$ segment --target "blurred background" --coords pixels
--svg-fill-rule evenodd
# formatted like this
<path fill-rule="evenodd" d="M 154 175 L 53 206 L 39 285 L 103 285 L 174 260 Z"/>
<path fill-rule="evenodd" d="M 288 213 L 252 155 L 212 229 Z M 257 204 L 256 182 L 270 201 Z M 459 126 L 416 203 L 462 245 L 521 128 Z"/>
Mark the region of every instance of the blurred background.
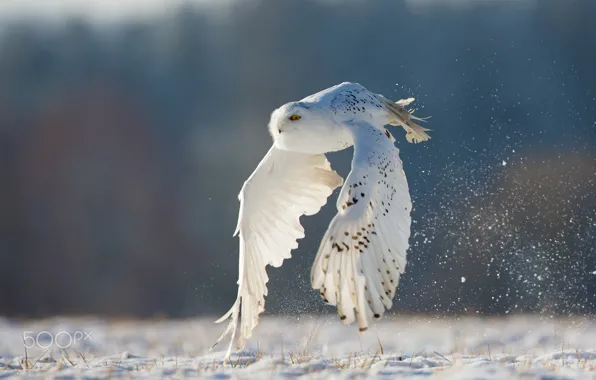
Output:
<path fill-rule="evenodd" d="M 592 1 L 476 0 L 326 1 L 232 0 L 218 1 L 48 0 L 42 2 L 3 0 L 0 4 L 0 315 L 36 317 L 55 315 L 155 316 L 188 317 L 224 313 L 236 295 L 238 242 L 232 235 L 236 224 L 239 188 L 271 145 L 266 126 L 272 109 L 343 81 L 353 81 L 395 100 L 414 96 L 418 116 L 430 116 L 431 141 L 417 145 L 406 144 L 403 130 L 393 129 L 409 181 L 414 204 L 410 258 L 396 298 L 394 312 L 506 314 L 510 313 L 589 314 L 596 311 L 596 4 Z M 290 315 L 306 312 L 332 312 L 309 286 L 309 271 L 321 238 L 334 214 L 335 194 L 320 214 L 303 219 L 308 235 L 281 269 L 271 269 L 267 313 Z M 345 176 L 349 170 L 351 150 L 330 155 L 332 166 Z"/>

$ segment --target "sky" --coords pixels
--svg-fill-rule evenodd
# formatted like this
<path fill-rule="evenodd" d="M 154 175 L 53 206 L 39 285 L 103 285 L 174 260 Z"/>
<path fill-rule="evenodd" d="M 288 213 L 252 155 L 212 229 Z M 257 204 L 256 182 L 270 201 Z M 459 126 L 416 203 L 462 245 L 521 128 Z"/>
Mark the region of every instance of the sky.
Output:
<path fill-rule="evenodd" d="M 42 1 L 32 0 L 1 0 L 0 5 L 0 17 L 6 19 L 27 19 L 34 18 L 49 21 L 58 21 L 68 17 L 83 17 L 89 21 L 102 22 L 110 22 L 133 18 L 143 19 L 157 17 L 177 9 L 180 5 L 188 3 L 200 6 L 207 10 L 212 9 L 222 10 L 238 0 L 144 0 L 140 2 L 136 0 L 46 0 Z"/>
<path fill-rule="evenodd" d="M 67 17 L 81 17 L 93 22 L 111 22 L 134 18 L 140 19 L 157 17 L 174 10 L 184 4 L 190 4 L 221 13 L 240 0 L 145 0 L 141 2 L 135 0 L 3 0 L 0 3 L 0 18 L 7 19 L 42 19 L 46 21 L 59 21 Z M 498 3 L 509 3 L 526 6 L 534 6 L 537 0 L 524 0 L 520 1 L 506 0 L 404 0 L 409 7 L 422 10 L 428 7 L 442 6 L 451 7 L 460 7 L 491 2 Z M 341 5 L 342 3 L 362 1 L 363 0 L 318 0 L 329 5 Z M 260 0 L 249 0 L 256 4 Z"/>

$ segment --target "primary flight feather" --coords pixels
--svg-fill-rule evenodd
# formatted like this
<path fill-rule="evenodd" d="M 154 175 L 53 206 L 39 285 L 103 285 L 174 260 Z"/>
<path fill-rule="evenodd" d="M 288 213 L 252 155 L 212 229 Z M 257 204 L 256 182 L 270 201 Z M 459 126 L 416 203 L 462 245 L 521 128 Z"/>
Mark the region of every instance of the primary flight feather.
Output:
<path fill-rule="evenodd" d="M 264 309 L 268 278 L 265 266 L 280 267 L 284 259 L 291 258 L 291 250 L 298 247 L 297 240 L 305 236 L 299 218 L 303 215 L 314 215 L 324 205 L 334 189 L 342 185 L 343 180 L 330 166 L 324 154 L 354 146 L 352 168 L 340 192 L 337 202 L 338 210 L 322 240 L 311 271 L 311 283 L 327 304 L 336 305 L 341 320 L 347 325 L 357 319 L 360 331 L 366 330 L 372 318 L 381 318 L 385 310 L 390 308 L 400 276 L 404 272 L 410 232 L 411 203 L 408 186 L 393 136 L 383 127 L 388 124 L 403 126 L 408 142 L 426 141 L 430 138 L 416 121 L 423 120 L 412 115 L 413 111 L 404 109 L 415 99 L 411 98 L 393 103 L 381 95 L 370 92 L 359 84 L 344 82 L 295 102 L 288 103 L 273 111 L 269 125 L 273 145 L 243 186 L 238 198 L 241 204 L 236 232 L 240 238 L 238 293 L 234 305 L 218 322 L 231 318 L 230 323 L 217 342 L 232 333 L 228 357 L 237 334 L 240 317 L 238 346 L 242 347 L 258 322 L 259 315 Z"/>

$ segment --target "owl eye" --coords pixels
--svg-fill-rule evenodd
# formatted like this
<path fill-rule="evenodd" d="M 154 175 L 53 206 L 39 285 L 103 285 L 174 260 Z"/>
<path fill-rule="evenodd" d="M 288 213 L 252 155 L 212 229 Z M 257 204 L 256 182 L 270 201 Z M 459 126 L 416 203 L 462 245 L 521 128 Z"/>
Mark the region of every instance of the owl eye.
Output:
<path fill-rule="evenodd" d="M 299 115 L 293 114 L 295 115 L 292 115 L 288 118 L 293 121 L 301 119 L 301 116 Z"/>

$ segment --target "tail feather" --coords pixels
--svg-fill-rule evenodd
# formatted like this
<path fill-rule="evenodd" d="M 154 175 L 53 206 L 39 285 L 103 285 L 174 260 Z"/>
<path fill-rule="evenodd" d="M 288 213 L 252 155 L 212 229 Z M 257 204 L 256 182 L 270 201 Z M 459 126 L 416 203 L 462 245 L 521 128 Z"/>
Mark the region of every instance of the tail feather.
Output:
<path fill-rule="evenodd" d="M 398 101 L 394 103 L 386 98 L 379 96 L 379 100 L 385 105 L 386 110 L 390 112 L 389 124 L 403 127 L 406 131 L 406 139 L 411 143 L 416 143 L 429 140 L 430 136 L 426 132 L 431 130 L 422 127 L 413 121 L 425 122 L 424 121 L 429 118 L 422 118 L 412 115 L 416 111 L 413 109 L 408 110 L 404 108 L 414 101 L 414 98 L 410 98 Z"/>

